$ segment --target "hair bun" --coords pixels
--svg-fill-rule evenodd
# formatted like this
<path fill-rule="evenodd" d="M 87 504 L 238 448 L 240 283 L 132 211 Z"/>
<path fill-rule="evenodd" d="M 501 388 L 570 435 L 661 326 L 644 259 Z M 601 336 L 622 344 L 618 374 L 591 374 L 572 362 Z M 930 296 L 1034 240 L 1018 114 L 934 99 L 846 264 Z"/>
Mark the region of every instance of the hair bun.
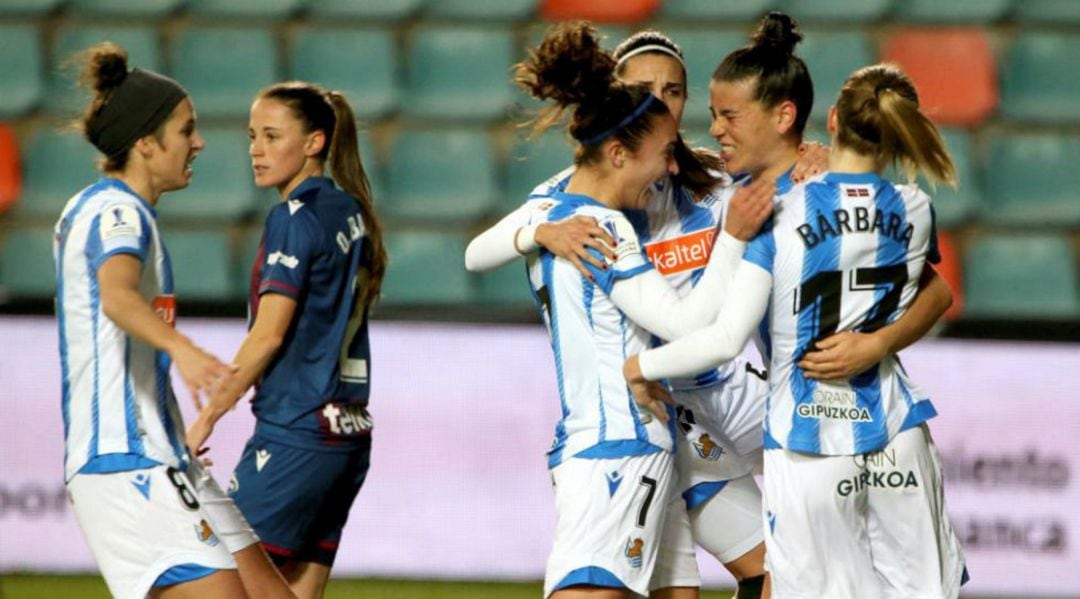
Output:
<path fill-rule="evenodd" d="M 795 46 L 803 39 L 803 35 L 798 31 L 798 24 L 791 16 L 773 10 L 762 19 L 752 38 L 753 44 L 759 47 L 770 48 L 786 55 L 793 54 Z"/>
<path fill-rule="evenodd" d="M 110 90 L 120 85 L 128 75 L 127 54 L 123 48 L 111 42 L 105 42 L 91 49 L 89 69 L 94 91 L 101 92 Z"/>

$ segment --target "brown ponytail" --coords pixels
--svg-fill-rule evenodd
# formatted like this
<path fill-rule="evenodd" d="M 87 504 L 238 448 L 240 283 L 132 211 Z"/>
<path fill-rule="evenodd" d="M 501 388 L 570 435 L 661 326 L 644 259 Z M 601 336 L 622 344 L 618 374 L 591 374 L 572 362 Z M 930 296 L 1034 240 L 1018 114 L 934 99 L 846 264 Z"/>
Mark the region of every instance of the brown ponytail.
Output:
<path fill-rule="evenodd" d="M 842 89 L 837 104 L 837 143 L 861 154 L 875 156 L 881 166 L 899 163 L 911 182 L 918 171 L 923 172 L 932 184 L 942 183 L 955 187 L 957 182 L 955 168 L 937 128 L 920 110 L 917 90 L 904 72 L 894 65 L 879 64 L 862 68 L 851 75 Z"/>

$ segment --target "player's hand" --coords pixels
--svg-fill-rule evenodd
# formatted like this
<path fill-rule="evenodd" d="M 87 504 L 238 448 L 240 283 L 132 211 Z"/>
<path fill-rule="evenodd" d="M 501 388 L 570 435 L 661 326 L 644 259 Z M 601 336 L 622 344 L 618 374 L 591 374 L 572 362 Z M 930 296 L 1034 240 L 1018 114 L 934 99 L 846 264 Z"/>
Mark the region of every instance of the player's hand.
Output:
<path fill-rule="evenodd" d="M 658 382 L 645 380 L 640 368 L 639 355 L 635 354 L 624 363 L 623 374 L 638 406 L 647 409 L 661 421 L 666 424 L 669 419 L 668 412 L 664 404 L 674 405 L 674 400 L 665 386 Z"/>
<path fill-rule="evenodd" d="M 728 212 L 724 228 L 729 234 L 742 241 L 748 241 L 755 236 L 767 218 L 772 214 L 774 198 L 776 191 L 775 182 L 759 180 L 742 187 L 737 190 L 728 203 Z"/>
<path fill-rule="evenodd" d="M 587 250 L 591 248 L 613 261 L 617 258 L 614 252 L 615 242 L 607 230 L 600 226 L 595 218 L 579 215 L 557 222 L 545 223 L 538 226 L 535 233 L 535 241 L 549 252 L 570 262 L 589 280 L 593 280 L 593 276 L 582 262 L 586 262 L 599 269 L 603 269 L 607 267 L 604 261 Z"/>
<path fill-rule="evenodd" d="M 201 393 L 211 393 L 229 377 L 237 368 L 225 364 L 212 355 L 200 348 L 190 343 L 185 343 L 179 349 L 175 350 L 171 356 L 183 381 L 188 388 L 197 409 L 202 411 L 203 405 L 201 399 Z"/>
<path fill-rule="evenodd" d="M 209 448 L 203 446 L 212 433 L 216 422 L 217 418 L 213 416 L 212 410 L 208 408 L 200 411 L 198 415 L 186 431 L 185 440 L 188 447 L 194 459 L 199 459 Z"/>
<path fill-rule="evenodd" d="M 816 142 L 804 142 L 799 147 L 800 158 L 792 170 L 791 178 L 794 183 L 801 183 L 808 179 L 828 170 L 828 163 L 829 147 Z"/>
<path fill-rule="evenodd" d="M 886 342 L 879 336 L 848 331 L 835 334 L 815 344 L 815 349 L 806 353 L 798 364 L 808 378 L 819 380 L 830 380 L 847 379 L 867 370 L 882 360 L 887 354 Z"/>

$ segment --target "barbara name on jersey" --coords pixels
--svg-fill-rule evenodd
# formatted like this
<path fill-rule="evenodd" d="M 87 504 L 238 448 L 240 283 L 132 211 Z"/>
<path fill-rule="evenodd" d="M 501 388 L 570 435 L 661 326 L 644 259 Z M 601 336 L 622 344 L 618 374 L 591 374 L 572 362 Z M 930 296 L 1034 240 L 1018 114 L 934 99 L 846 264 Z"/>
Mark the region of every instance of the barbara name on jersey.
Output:
<path fill-rule="evenodd" d="M 902 244 L 905 248 L 909 247 L 914 233 L 914 225 L 904 222 L 904 218 L 898 213 L 858 206 L 851 208 L 843 208 L 835 210 L 830 214 L 818 212 L 816 222 L 801 224 L 796 230 L 806 248 L 810 249 L 831 237 L 836 237 L 849 233 L 864 233 L 883 234 Z M 848 188 L 849 192 L 857 190 L 853 188 Z"/>

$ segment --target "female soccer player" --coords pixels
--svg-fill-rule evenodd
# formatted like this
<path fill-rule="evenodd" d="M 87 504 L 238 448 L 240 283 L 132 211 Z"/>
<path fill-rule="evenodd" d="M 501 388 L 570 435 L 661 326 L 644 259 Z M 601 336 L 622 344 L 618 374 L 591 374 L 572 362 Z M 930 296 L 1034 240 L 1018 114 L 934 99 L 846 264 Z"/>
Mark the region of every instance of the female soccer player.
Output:
<path fill-rule="evenodd" d="M 101 167 L 105 176 L 70 199 L 54 229 L 65 442 L 65 475 L 73 509 L 112 594 L 117 597 L 279 597 L 291 595 L 239 512 L 198 462 L 192 462 L 183 442 L 183 423 L 168 379 L 172 363 L 196 399 L 230 375 L 230 369 L 173 328 L 176 306 L 169 258 L 157 228 L 154 208 L 165 192 L 187 187 L 192 175 L 191 164 L 204 144 L 195 126 L 195 109 L 186 91 L 175 81 L 152 72 L 128 68 L 126 52 L 106 42 L 87 50 L 81 79 L 95 94 L 79 123 L 87 139 L 106 156 Z"/>
<path fill-rule="evenodd" d="M 355 117 L 344 96 L 305 82 L 278 83 L 260 92 L 252 105 L 249 125 L 250 151 L 256 186 L 277 188 L 282 201 L 270 211 L 253 271 L 250 303 L 251 327 L 234 360 L 238 374 L 214 393 L 188 432 L 189 445 L 200 448 L 216 422 L 256 380 L 260 381 L 252 405 L 258 423 L 234 473 L 232 496 L 251 523 L 298 597 L 322 597 L 349 510 L 369 469 L 372 421 L 367 409 L 369 386 L 368 310 L 378 296 L 387 258 L 369 184 L 358 153 Z"/>
<path fill-rule="evenodd" d="M 894 355 L 845 380 L 816 381 L 807 377 L 798 362 L 816 341 L 837 331 L 872 331 L 882 327 L 911 306 L 925 263 L 938 260 L 931 199 L 914 185 L 895 185 L 879 176 L 886 164 L 902 162 L 911 182 L 917 168 L 933 182 L 955 183 L 954 167 L 936 128 L 920 111 L 914 85 L 898 68 L 879 64 L 856 71 L 846 82 L 828 120 L 832 147 L 827 175 L 783 194 L 773 223 L 751 242 L 733 280 L 741 294 L 730 296 L 714 324 L 677 342 L 630 357 L 623 373 L 643 404 L 657 401 L 646 381 L 691 373 L 735 357 L 761 318 L 767 317 L 772 347 L 769 375 L 770 397 L 766 415 L 765 490 L 767 560 L 776 596 L 851 597 L 957 597 L 964 572 L 962 552 L 945 511 L 940 461 L 925 422 L 936 414 L 926 394 L 914 385 Z M 735 135 L 726 154 L 740 159 L 753 153 Z"/>

